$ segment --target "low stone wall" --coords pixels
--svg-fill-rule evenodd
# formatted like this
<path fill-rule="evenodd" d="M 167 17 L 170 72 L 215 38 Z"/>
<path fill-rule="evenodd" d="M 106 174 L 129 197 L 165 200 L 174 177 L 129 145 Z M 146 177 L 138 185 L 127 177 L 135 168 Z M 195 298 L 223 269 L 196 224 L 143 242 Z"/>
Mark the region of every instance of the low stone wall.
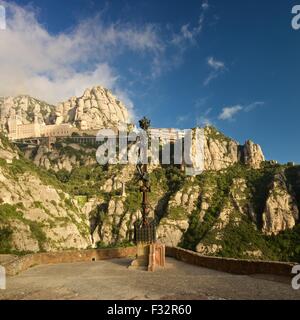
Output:
<path fill-rule="evenodd" d="M 236 274 L 244 275 L 257 274 L 265 274 L 285 276 L 292 277 L 291 270 L 295 264 L 291 263 L 279 262 L 265 261 L 245 260 L 241 260 L 228 258 L 214 257 L 204 256 L 195 252 L 179 248 L 173 247 L 166 247 L 166 255 L 186 263 L 229 273 Z"/>
<path fill-rule="evenodd" d="M 136 255 L 136 247 L 130 247 L 126 248 L 106 249 L 94 249 L 86 250 L 68 251 L 41 253 L 31 254 L 16 258 L 13 260 L 6 263 L 2 263 L 6 270 L 6 274 L 9 276 L 13 276 L 32 267 L 37 265 L 50 264 L 70 263 L 77 262 L 82 262 L 103 260 L 107 259 L 122 258 Z"/>
<path fill-rule="evenodd" d="M 246 275 L 255 274 L 265 274 L 287 276 L 292 276 L 291 272 L 292 268 L 295 264 L 291 263 L 266 261 L 242 260 L 227 258 L 204 256 L 195 252 L 175 247 L 166 247 L 166 256 L 171 257 L 186 263 L 206 268 L 234 274 Z M 134 257 L 137 254 L 136 247 L 130 247 L 126 248 L 106 249 L 97 249 L 55 252 L 31 254 L 16 258 L 10 261 L 2 263 L 6 270 L 6 274 L 9 276 L 13 276 L 33 266 L 47 264 L 55 264 L 79 262 L 96 261 L 110 259 L 130 257 Z"/>

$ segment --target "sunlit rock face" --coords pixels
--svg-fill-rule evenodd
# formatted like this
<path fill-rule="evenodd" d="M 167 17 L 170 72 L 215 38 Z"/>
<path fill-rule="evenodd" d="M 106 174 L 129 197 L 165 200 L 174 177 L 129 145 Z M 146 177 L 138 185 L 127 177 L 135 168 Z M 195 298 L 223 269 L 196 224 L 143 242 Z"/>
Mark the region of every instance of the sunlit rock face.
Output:
<path fill-rule="evenodd" d="M 268 235 L 275 234 L 275 235 L 282 231 L 293 228 L 299 218 L 299 210 L 298 210 L 295 196 L 287 182 L 286 178 L 283 172 L 275 176 L 272 185 L 271 185 L 265 208 L 263 215 L 263 232 Z"/>
<path fill-rule="evenodd" d="M 204 170 L 220 170 L 225 169 L 237 163 L 245 164 L 252 168 L 256 169 L 260 168 L 261 164 L 265 159 L 262 151 L 260 146 L 256 144 L 251 141 L 247 141 L 244 145 L 239 145 L 239 143 L 234 140 L 227 137 L 213 127 L 208 126 L 204 130 Z"/>
<path fill-rule="evenodd" d="M 71 97 L 68 101 L 60 103 L 56 106 L 52 105 L 29 96 L 23 95 L 15 97 L 0 97 L 0 130 L 8 133 L 17 125 L 26 125 L 34 123 L 41 126 L 48 125 L 55 125 L 68 124 L 77 128 L 82 131 L 89 130 L 97 130 L 102 128 L 115 127 L 128 124 L 130 120 L 129 112 L 123 104 L 109 90 L 99 86 L 97 86 L 85 91 L 81 97 Z"/>
<path fill-rule="evenodd" d="M 59 124 L 65 122 L 76 124 L 80 130 L 93 130 L 130 123 L 130 119 L 128 111 L 124 105 L 108 90 L 99 86 L 91 89 L 87 89 L 81 97 L 74 97 L 58 105 L 57 110 L 57 116 L 56 123 Z"/>
<path fill-rule="evenodd" d="M 26 95 L 22 95 L 15 97 L 0 97 L 0 129 L 6 133 L 10 131 L 13 120 L 19 125 L 23 125 L 30 124 L 35 122 L 41 125 L 50 124 L 52 120 L 53 114 L 55 111 L 55 106 L 31 97 Z"/>
<path fill-rule="evenodd" d="M 41 250 L 52 251 L 63 249 L 81 249 L 86 248 L 91 245 L 89 230 L 89 219 L 88 215 L 82 213 L 80 208 L 75 200 L 61 189 L 58 184 L 54 183 L 52 178 L 45 174 L 40 173 L 37 167 L 24 161 L 18 154 L 18 150 L 9 145 L 7 140 L 0 136 L 0 227 L 1 235 L 10 233 L 10 250 L 22 252 L 36 252 Z"/>
<path fill-rule="evenodd" d="M 244 158 L 245 164 L 246 164 L 255 169 L 259 169 L 261 165 L 262 162 L 266 160 L 265 159 L 261 148 L 258 144 L 253 143 L 253 142 L 249 140 L 245 143 L 244 148 Z"/>

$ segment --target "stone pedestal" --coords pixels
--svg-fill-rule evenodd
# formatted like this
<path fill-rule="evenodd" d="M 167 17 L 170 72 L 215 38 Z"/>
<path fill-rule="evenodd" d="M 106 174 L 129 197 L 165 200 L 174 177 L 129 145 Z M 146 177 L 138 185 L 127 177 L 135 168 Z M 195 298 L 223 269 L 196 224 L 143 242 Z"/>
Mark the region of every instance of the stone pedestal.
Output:
<path fill-rule="evenodd" d="M 154 271 L 159 267 L 165 267 L 165 245 L 158 243 L 146 244 L 142 243 L 138 243 L 137 246 L 137 253 L 136 258 L 131 264 L 128 268 L 133 268 L 140 269 L 148 271 Z"/>

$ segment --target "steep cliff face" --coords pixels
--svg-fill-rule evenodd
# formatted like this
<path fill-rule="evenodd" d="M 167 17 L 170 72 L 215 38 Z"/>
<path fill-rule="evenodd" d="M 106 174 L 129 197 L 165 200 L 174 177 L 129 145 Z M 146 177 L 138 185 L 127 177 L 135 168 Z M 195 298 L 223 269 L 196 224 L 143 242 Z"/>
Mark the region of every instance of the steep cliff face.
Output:
<path fill-rule="evenodd" d="M 260 146 L 256 144 L 249 140 L 245 143 L 243 149 L 244 163 L 255 169 L 259 169 L 261 165 L 262 162 L 266 160 L 265 159 L 262 151 Z"/>
<path fill-rule="evenodd" d="M 128 111 L 124 105 L 112 95 L 110 91 L 102 87 L 94 87 L 91 89 L 87 89 L 81 97 L 74 97 L 63 103 L 59 104 L 56 110 L 56 124 L 67 123 L 75 124 L 82 130 L 94 130 L 128 123 L 130 122 Z"/>
<path fill-rule="evenodd" d="M 83 215 L 77 203 L 70 198 L 70 196 L 61 190 L 56 180 L 46 172 L 41 171 L 32 164 L 24 159 L 19 157 L 15 150 L 4 143 L 5 139 L 1 139 L 0 148 L 0 243 L 1 251 L 35 252 L 42 250 L 51 251 L 60 249 L 77 248 L 86 248 L 91 244 L 89 232 L 89 223 L 88 216 Z M 3 158 L 3 150 L 5 151 Z"/>
<path fill-rule="evenodd" d="M 21 95 L 16 97 L 0 97 L 0 130 L 9 133 L 11 120 L 16 120 L 18 124 L 29 124 L 35 121 L 41 124 L 58 124 L 67 123 L 77 127 L 81 130 L 95 130 L 107 127 L 114 127 L 120 125 L 128 124 L 130 121 L 129 113 L 125 106 L 108 90 L 99 86 L 87 89 L 81 97 L 73 97 L 66 101 L 54 106 L 39 100 L 25 95 Z"/>
<path fill-rule="evenodd" d="M 197 201 L 199 196 L 199 186 L 191 184 L 191 185 L 188 184 L 180 190 L 175 193 L 170 199 L 168 203 L 167 211 L 164 218 L 160 222 L 159 226 L 157 230 L 158 237 L 161 242 L 169 246 L 177 246 L 181 241 L 185 232 L 186 232 L 189 226 L 189 218 L 196 206 Z"/>
<path fill-rule="evenodd" d="M 6 137 L 1 133 L 0 134 L 0 160 L 7 163 L 13 163 L 11 162 L 15 159 L 19 159 L 19 153 L 17 149 L 11 145 Z"/>
<path fill-rule="evenodd" d="M 75 168 L 82 166 L 87 166 L 94 165 L 97 163 L 95 155 L 96 150 L 95 148 L 72 143 L 57 143 L 50 148 L 45 145 L 41 145 L 35 148 L 30 147 L 24 150 L 25 157 L 30 160 L 32 160 L 35 165 L 42 167 L 48 170 L 52 170 L 56 172 L 63 170 L 70 172 Z"/>
<path fill-rule="evenodd" d="M 261 165 L 265 160 L 263 153 L 260 146 L 256 144 L 251 141 L 247 141 L 244 145 L 239 145 L 239 143 L 225 136 L 220 132 L 213 127 L 209 126 L 204 129 L 205 140 L 204 138 L 204 166 L 205 170 L 220 170 L 225 169 L 237 163 L 242 163 L 247 165 L 255 169 L 259 169 Z"/>
<path fill-rule="evenodd" d="M 159 240 L 167 245 L 176 246 L 181 245 L 204 254 L 236 256 L 254 258 L 273 257 L 266 248 L 264 237 L 292 229 L 297 221 L 297 202 L 291 186 L 288 182 L 284 188 L 285 198 L 281 194 L 282 184 L 277 183 L 279 166 L 266 164 L 259 146 L 249 142 L 242 146 L 218 132 L 213 128 L 205 128 L 205 146 L 207 170 L 201 175 L 196 177 L 189 177 L 177 168 L 171 167 L 150 166 L 152 186 L 152 191 L 150 195 L 151 214 L 156 216 L 159 222 L 157 232 Z M 95 161 L 96 147 L 64 141 L 49 148 L 41 145 L 35 150 L 25 150 L 25 155 L 37 165 L 56 172 L 57 177 L 65 186 L 66 191 L 74 195 L 88 195 L 90 200 L 80 209 L 89 217 L 91 232 L 95 244 L 108 245 L 132 240 L 134 223 L 141 215 L 140 208 L 141 200 L 136 178 L 134 166 L 110 166 L 105 172 Z M 229 250 L 228 243 L 233 247 L 242 244 L 234 254 Z M 243 240 L 233 241 L 232 233 L 240 236 Z M 250 235 L 254 240 L 247 240 L 247 235 L 250 231 Z"/>
<path fill-rule="evenodd" d="M 239 161 L 238 152 L 238 146 L 239 146 L 237 142 L 225 136 L 214 128 L 212 127 L 206 127 L 204 132 L 205 136 L 204 145 L 204 152 L 205 170 L 221 170 L 226 168 L 238 162 Z"/>
<path fill-rule="evenodd" d="M 52 115 L 56 107 L 45 102 L 33 98 L 29 96 L 22 95 L 15 97 L 0 97 L 0 127 L 1 131 L 5 132 L 9 132 L 9 124 L 10 120 L 17 120 L 19 124 L 26 124 L 33 123 L 35 119 L 39 124 L 50 124 L 52 120 Z"/>
<path fill-rule="evenodd" d="M 296 224 L 299 218 L 299 211 L 297 205 L 296 198 L 291 186 L 289 184 L 283 171 L 275 176 L 273 181 L 270 187 L 270 189 L 264 212 L 263 213 L 263 225 L 262 229 L 264 233 L 269 234 L 277 234 L 283 230 L 292 229 Z"/>
<path fill-rule="evenodd" d="M 197 244 L 196 251 L 202 254 L 216 254 L 223 250 L 223 243 L 227 236 L 226 231 L 230 223 L 237 229 L 239 228 L 243 220 L 248 220 L 250 217 L 250 210 L 252 210 L 251 202 L 250 204 L 249 199 L 249 192 L 245 178 L 234 178 L 230 186 L 228 193 L 225 197 L 221 206 L 220 211 L 211 227 L 201 240 L 201 242 Z"/>

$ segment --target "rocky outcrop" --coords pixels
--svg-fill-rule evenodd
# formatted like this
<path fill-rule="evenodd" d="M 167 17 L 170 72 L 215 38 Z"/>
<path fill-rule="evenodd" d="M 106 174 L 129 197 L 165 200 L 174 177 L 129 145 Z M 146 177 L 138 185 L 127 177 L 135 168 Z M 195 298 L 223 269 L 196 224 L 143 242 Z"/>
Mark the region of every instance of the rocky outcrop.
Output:
<path fill-rule="evenodd" d="M 247 165 L 252 168 L 256 169 L 260 168 L 261 164 L 265 159 L 262 151 L 259 145 L 255 144 L 251 141 L 247 141 L 244 145 L 240 145 L 235 141 L 225 136 L 220 132 L 213 127 L 207 126 L 204 130 L 204 170 L 215 170 L 217 171 L 225 169 L 237 163 L 242 163 Z"/>
<path fill-rule="evenodd" d="M 7 133 L 13 129 L 11 127 L 14 122 L 19 125 L 29 124 L 34 122 L 41 125 L 47 124 L 55 124 L 59 125 L 65 123 L 69 124 L 81 130 L 98 130 L 102 128 L 113 127 L 130 123 L 129 113 L 125 106 L 108 90 L 99 86 L 89 89 L 87 89 L 81 97 L 71 97 L 68 101 L 60 103 L 56 106 L 51 105 L 37 99 L 25 95 L 21 95 L 16 97 L 0 97 L 0 130 Z"/>
<path fill-rule="evenodd" d="M 117 242 L 121 242 L 127 240 L 133 239 L 133 235 L 134 223 L 137 218 L 137 214 L 132 214 L 126 211 L 124 207 L 124 200 L 120 197 L 113 197 L 109 202 L 107 211 L 101 218 L 101 222 L 98 228 L 98 232 L 100 241 L 106 244 L 113 244 Z"/>
<path fill-rule="evenodd" d="M 18 150 L 11 145 L 9 143 L 6 137 L 2 136 L 1 132 L 0 134 L 0 159 L 4 160 L 7 163 L 12 163 L 14 159 L 19 159 L 19 157 Z"/>
<path fill-rule="evenodd" d="M 89 233 L 89 223 L 88 216 L 83 216 L 76 202 L 71 199 L 69 195 L 64 192 L 57 187 L 51 184 L 51 178 L 44 174 L 40 176 L 34 165 L 30 165 L 22 159 L 18 160 L 13 149 L 7 146 L 5 157 L 8 153 L 14 161 L 7 163 L 0 162 L 0 230 L 8 230 L 11 235 L 11 250 L 35 252 L 41 250 L 52 251 L 61 249 L 80 248 L 87 248 L 91 243 Z M 4 147 L 2 140 L 0 146 Z"/>
<path fill-rule="evenodd" d="M 168 246 L 175 247 L 180 243 L 182 239 L 184 234 L 187 230 L 189 226 L 188 220 L 186 219 L 177 220 L 171 219 L 164 219 L 166 220 L 162 220 L 159 226 L 157 231 L 158 235 L 158 238 L 160 242 Z"/>
<path fill-rule="evenodd" d="M 170 199 L 168 207 L 168 211 L 166 215 L 160 222 L 160 224 L 157 230 L 157 233 L 159 241 L 169 246 L 177 246 L 181 241 L 184 234 L 187 230 L 189 226 L 189 218 L 192 212 L 195 208 L 199 195 L 199 186 L 188 186 L 190 187 L 185 187 L 181 190 L 180 190 Z"/>
<path fill-rule="evenodd" d="M 293 191 L 288 183 L 284 173 L 282 172 L 274 176 L 274 180 L 271 185 L 264 212 L 263 213 L 263 225 L 262 229 L 265 234 L 277 234 L 282 231 L 289 229 L 292 229 L 295 225 L 299 218 L 299 211 L 297 207 L 296 199 Z"/>
<path fill-rule="evenodd" d="M 96 149 L 94 148 L 78 145 L 80 144 L 68 143 L 61 143 L 60 145 L 54 146 L 49 147 L 45 145 L 41 145 L 35 148 L 30 147 L 30 148 L 24 150 L 25 158 L 32 160 L 34 164 L 38 166 L 43 167 L 48 170 L 50 169 L 56 172 L 63 170 L 70 172 L 75 168 L 82 166 L 88 166 L 95 165 L 97 162 L 95 157 Z"/>
<path fill-rule="evenodd" d="M 205 128 L 204 153 L 204 166 L 205 170 L 221 170 L 230 166 L 238 162 L 238 144 L 237 142 L 226 137 L 221 133 L 214 128 L 209 126 Z"/>
<path fill-rule="evenodd" d="M 230 189 L 228 197 L 225 201 L 217 219 L 209 231 L 206 236 L 196 247 L 196 251 L 202 254 L 217 254 L 223 247 L 217 242 L 223 240 L 224 236 L 224 231 L 227 225 L 231 223 L 238 227 L 243 215 L 246 216 L 248 213 L 249 208 L 249 204 L 247 200 L 247 188 L 246 181 L 241 178 L 237 178 L 239 179 L 234 179 Z M 217 243 L 206 243 L 206 238 L 213 237 Z"/>
<path fill-rule="evenodd" d="M 0 97 L 0 129 L 4 132 L 8 132 L 10 128 L 10 121 L 16 120 L 18 124 L 29 124 L 35 121 L 40 124 L 51 124 L 51 117 L 56 107 L 47 103 L 31 97 L 26 95 L 21 95 L 16 97 Z"/>
<path fill-rule="evenodd" d="M 58 105 L 56 109 L 56 124 L 69 123 L 77 125 L 80 130 L 96 130 L 101 128 L 105 128 L 122 124 L 126 124 L 130 121 L 128 112 L 125 106 L 117 98 L 112 95 L 110 91 L 102 87 L 94 87 L 91 89 L 87 89 L 81 97 L 74 97 Z"/>
<path fill-rule="evenodd" d="M 68 195 L 44 183 L 39 177 L 29 174 L 25 174 L 12 178 L 4 168 L 0 169 L 1 182 L 0 187 L 1 201 L 0 209 L 1 213 L 0 228 L 9 228 L 12 232 L 12 249 L 19 251 L 37 251 L 42 250 L 51 251 L 61 249 L 78 248 L 86 248 L 90 245 L 88 217 L 84 219 L 75 203 L 70 199 Z"/>
<path fill-rule="evenodd" d="M 261 165 L 262 162 L 266 160 L 265 159 L 262 151 L 260 146 L 259 145 L 252 142 L 253 141 L 248 140 L 245 144 L 243 148 L 244 159 L 244 163 L 255 169 L 259 169 Z"/>
<path fill-rule="evenodd" d="M 107 179 L 101 187 L 101 190 L 107 193 L 113 192 L 114 191 L 118 191 L 125 194 L 122 195 L 125 196 L 126 194 L 126 183 L 128 183 L 134 177 L 135 171 L 136 169 L 134 165 L 129 165 L 125 167 L 118 172 L 113 174 L 112 175 L 112 176 Z"/>

